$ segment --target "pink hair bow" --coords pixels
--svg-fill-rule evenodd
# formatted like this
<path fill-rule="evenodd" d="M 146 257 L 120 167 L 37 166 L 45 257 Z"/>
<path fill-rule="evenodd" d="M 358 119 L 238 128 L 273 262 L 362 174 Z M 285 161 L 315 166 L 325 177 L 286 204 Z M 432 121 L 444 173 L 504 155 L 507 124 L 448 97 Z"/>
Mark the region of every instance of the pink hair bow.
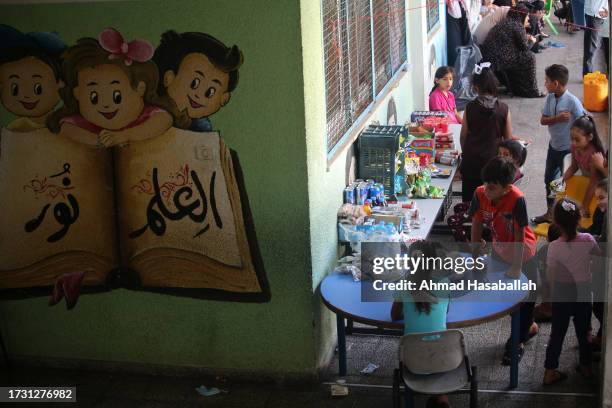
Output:
<path fill-rule="evenodd" d="M 108 59 L 123 58 L 125 65 L 130 66 L 133 61 L 142 62 L 150 61 L 154 53 L 154 49 L 151 43 L 145 40 L 137 39 L 130 42 L 126 42 L 121 34 L 115 28 L 105 28 L 99 36 L 99 42 L 103 49 L 111 53 Z"/>

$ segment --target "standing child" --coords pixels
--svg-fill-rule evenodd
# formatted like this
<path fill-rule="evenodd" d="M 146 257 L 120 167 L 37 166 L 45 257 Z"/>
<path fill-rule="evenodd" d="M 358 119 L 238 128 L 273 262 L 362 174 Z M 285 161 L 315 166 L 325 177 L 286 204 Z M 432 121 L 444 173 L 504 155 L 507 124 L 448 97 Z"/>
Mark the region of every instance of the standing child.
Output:
<path fill-rule="evenodd" d="M 540 124 L 548 127 L 550 139 L 546 160 L 544 179 L 546 192 L 547 213 L 533 218 L 532 222 L 537 224 L 551 221 L 551 216 L 554 199 L 551 195 L 550 182 L 560 177 L 563 167 L 563 158 L 570 153 L 570 125 L 579 117 L 584 114 L 584 109 L 579 99 L 566 89 L 569 78 L 569 71 L 564 65 L 554 64 L 545 69 L 545 85 L 548 93 L 542 113 Z"/>
<path fill-rule="evenodd" d="M 472 219 L 471 243 L 479 245 L 482 239 L 483 226 L 485 222 L 491 227 L 493 242 L 493 255 L 511 265 L 506 275 L 515 279 L 519 278 L 522 269 L 528 279 L 533 281 L 537 280 L 536 237 L 528 225 L 527 211 L 525 199 L 521 191 L 512 184 L 515 172 L 515 165 L 507 158 L 496 156 L 487 163 L 482 170 L 482 177 L 484 185 L 477 188 L 474 194 L 469 212 Z M 535 290 L 520 307 L 520 343 L 518 353 L 520 359 L 523 354 L 523 345 L 537 333 L 538 327 L 533 321 L 533 311 L 535 303 Z M 508 340 L 502 364 L 510 364 L 510 340 Z"/>
<path fill-rule="evenodd" d="M 586 377 L 592 377 L 591 363 L 592 359 L 592 352 L 588 337 L 591 318 L 591 304 L 590 300 L 591 274 L 589 266 L 593 254 L 598 252 L 598 247 L 596 242 L 590 234 L 577 232 L 581 217 L 579 205 L 570 199 L 565 198 L 558 201 L 554 206 L 553 215 L 554 222 L 559 228 L 561 232 L 561 237 L 549 244 L 547 259 L 547 274 L 552 287 L 552 324 L 551 333 L 546 352 L 545 367 L 545 372 L 543 380 L 544 385 L 550 385 L 565 379 L 567 375 L 557 369 L 564 339 L 572 315 L 579 344 L 579 365 L 576 369 Z"/>
<path fill-rule="evenodd" d="M 449 300 L 449 293 L 441 291 L 412 291 L 403 295 L 401 300 L 396 301 L 392 304 L 391 315 L 392 320 L 399 320 L 404 319 L 404 334 L 420 333 L 446 330 L 446 323 Z M 422 255 L 427 258 L 433 258 L 441 256 L 437 253 L 435 244 L 427 241 L 417 241 L 411 245 L 408 252 L 412 258 Z M 419 287 L 423 281 L 437 280 L 432 275 L 432 270 L 419 268 L 411 279 Z M 429 398 L 426 407 L 450 408 L 447 394 Z"/>
<path fill-rule="evenodd" d="M 471 84 L 479 96 L 467 104 L 462 123 L 460 140 L 463 156 L 460 169 L 462 176 L 462 199 L 465 203 L 471 200 L 477 187 L 482 184 L 481 171 L 485 164 L 492 158 L 497 155 L 498 144 L 503 140 L 512 138 L 511 116 L 507 105 L 497 99 L 497 93 L 498 81 L 487 63 L 475 66 L 475 71 L 471 78 Z"/>
<path fill-rule="evenodd" d="M 442 66 L 437 69 L 434 76 L 434 86 L 431 91 L 429 97 L 429 109 L 432 111 L 446 111 L 449 123 L 460 124 L 462 119 L 457 110 L 454 95 L 451 91 L 454 79 L 454 71 L 452 67 L 446 66 Z"/>
<path fill-rule="evenodd" d="M 538 269 L 540 280 L 540 286 L 542 299 L 542 303 L 535 307 L 534 312 L 534 321 L 541 322 L 550 321 L 552 314 L 551 292 L 550 283 L 547 274 L 547 265 L 546 263 L 549 244 L 554 241 L 560 238 L 561 234 L 558 227 L 554 224 L 550 224 L 547 233 L 547 243 L 538 250 L 536 255 L 538 263 Z"/>
<path fill-rule="evenodd" d="M 594 154 L 598 153 L 603 155 L 604 151 L 603 145 L 598 135 L 594 119 L 589 115 L 583 115 L 574 121 L 570 130 L 571 138 L 571 154 L 572 159 L 571 164 L 565 172 L 563 176 L 563 181 L 568 181 L 579 169 L 584 176 L 590 177 L 589 185 L 582 201 L 582 206 L 585 218 L 590 216 L 588 208 L 593 196 L 594 191 L 598 181 L 602 178 L 601 174 L 592 158 Z"/>
<path fill-rule="evenodd" d="M 513 183 L 515 183 L 523 177 L 523 175 L 520 169 L 524 164 L 526 160 L 527 154 L 527 149 L 519 141 L 515 140 L 504 140 L 499 144 L 498 149 L 498 155 L 500 156 L 509 158 L 514 164 L 516 168 L 515 177 Z"/>

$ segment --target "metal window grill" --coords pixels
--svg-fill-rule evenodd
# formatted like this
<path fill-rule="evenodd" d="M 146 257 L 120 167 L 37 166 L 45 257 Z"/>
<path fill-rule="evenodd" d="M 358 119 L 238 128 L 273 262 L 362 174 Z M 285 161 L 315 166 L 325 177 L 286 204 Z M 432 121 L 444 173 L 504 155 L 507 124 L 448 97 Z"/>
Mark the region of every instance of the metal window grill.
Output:
<path fill-rule="evenodd" d="M 429 33 L 439 20 L 439 0 L 426 0 L 427 10 L 427 29 Z"/>
<path fill-rule="evenodd" d="M 405 0 L 322 0 L 323 8 L 323 29 L 326 91 L 327 137 L 327 149 L 328 153 L 334 148 L 358 117 L 372 102 L 407 58 L 405 14 Z"/>
<path fill-rule="evenodd" d="M 357 118 L 373 100 L 372 91 L 372 60 L 370 11 L 369 0 L 324 0 L 323 5 L 325 68 L 327 116 L 327 143 L 328 153 L 335 146 Z"/>
<path fill-rule="evenodd" d="M 375 79 L 376 93 L 378 95 L 407 58 L 406 32 L 405 13 L 405 4 L 404 0 L 373 0 L 374 54 Z"/>

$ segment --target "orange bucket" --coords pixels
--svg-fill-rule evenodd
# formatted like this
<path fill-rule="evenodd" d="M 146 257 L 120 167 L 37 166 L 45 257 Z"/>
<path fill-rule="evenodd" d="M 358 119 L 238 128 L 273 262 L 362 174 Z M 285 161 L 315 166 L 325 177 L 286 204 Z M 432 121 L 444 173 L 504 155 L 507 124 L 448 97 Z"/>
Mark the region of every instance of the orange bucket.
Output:
<path fill-rule="evenodd" d="M 608 105 L 608 80 L 605 75 L 598 71 L 584 75 L 583 84 L 584 106 L 588 111 L 597 112 L 602 112 L 606 110 Z"/>

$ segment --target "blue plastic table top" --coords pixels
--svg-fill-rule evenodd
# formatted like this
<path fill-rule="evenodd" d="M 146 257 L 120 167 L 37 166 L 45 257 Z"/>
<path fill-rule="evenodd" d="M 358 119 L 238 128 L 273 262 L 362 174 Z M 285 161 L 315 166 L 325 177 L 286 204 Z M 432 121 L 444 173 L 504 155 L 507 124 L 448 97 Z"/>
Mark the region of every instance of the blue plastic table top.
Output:
<path fill-rule="evenodd" d="M 330 310 L 358 322 L 384 328 L 402 329 L 404 324 L 402 320 L 392 321 L 390 315 L 392 302 L 362 302 L 361 297 L 361 282 L 355 282 L 351 275 L 341 274 L 333 274 L 326 277 L 321 284 L 320 288 L 323 301 Z M 459 298 L 451 298 L 447 315 L 447 328 L 472 326 L 497 319 L 511 313 L 520 303 L 529 292 L 521 290 L 513 291 L 472 291 Z M 513 281 L 503 275 L 508 270 L 508 265 L 496 260 L 491 260 L 486 275 L 489 282 L 508 282 Z M 520 283 L 527 283 L 527 278 L 522 273 Z"/>

